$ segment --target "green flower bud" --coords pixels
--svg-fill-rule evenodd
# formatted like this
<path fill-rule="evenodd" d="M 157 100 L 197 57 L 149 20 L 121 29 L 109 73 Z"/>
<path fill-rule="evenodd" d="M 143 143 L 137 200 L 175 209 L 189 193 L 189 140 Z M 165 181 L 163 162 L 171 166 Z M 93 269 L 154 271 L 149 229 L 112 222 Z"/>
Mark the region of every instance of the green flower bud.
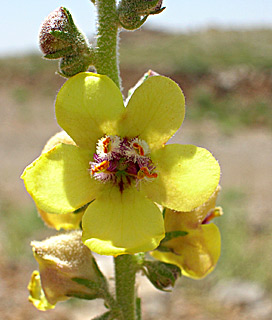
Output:
<path fill-rule="evenodd" d="M 174 265 L 157 261 L 145 261 L 143 265 L 145 269 L 144 268 L 144 272 L 147 277 L 154 286 L 158 289 L 164 291 L 169 291 L 165 289 L 171 286 L 174 287 L 176 281 L 181 275 L 181 273 L 180 268 Z"/>
<path fill-rule="evenodd" d="M 57 59 L 62 58 L 60 65 L 60 74 L 64 76 L 69 77 L 81 72 L 87 71 L 90 64 L 92 64 L 91 50 L 88 42 L 85 36 L 77 28 L 69 11 L 65 7 L 60 7 L 49 14 L 49 15 L 42 24 L 39 37 L 40 47 L 46 59 Z"/>
<path fill-rule="evenodd" d="M 99 288 L 102 280 L 102 276 L 98 271 L 95 261 L 89 249 L 82 243 L 81 238 L 82 234 L 81 231 L 75 231 L 51 237 L 41 242 L 37 241 L 32 242 L 34 256 L 39 264 L 41 284 L 41 289 L 37 284 L 37 273 L 33 277 L 29 286 L 30 290 L 31 301 L 35 300 L 35 304 L 36 308 L 38 304 L 38 296 L 43 297 L 43 293 L 49 305 L 54 305 L 59 301 L 65 300 L 72 296 L 81 297 L 88 299 L 92 299 L 100 297 L 100 292 Z M 89 288 L 74 281 L 75 278 L 85 279 L 93 284 L 93 288 Z M 37 289 L 42 290 L 42 293 L 37 293 Z"/>
<path fill-rule="evenodd" d="M 162 12 L 166 7 L 162 8 L 162 0 L 122 0 L 119 4 L 118 9 L 118 13 L 120 25 L 124 28 L 128 30 L 134 30 L 142 26 L 145 21 L 150 14 L 157 14 Z"/>

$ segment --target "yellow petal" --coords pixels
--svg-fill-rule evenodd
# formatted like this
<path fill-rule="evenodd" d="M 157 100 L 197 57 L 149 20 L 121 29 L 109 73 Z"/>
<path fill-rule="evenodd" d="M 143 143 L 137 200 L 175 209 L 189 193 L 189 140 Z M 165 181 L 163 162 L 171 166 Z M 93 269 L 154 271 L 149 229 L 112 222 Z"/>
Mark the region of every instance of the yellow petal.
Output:
<path fill-rule="evenodd" d="M 28 299 L 38 310 L 43 311 L 44 311 L 56 308 L 54 304 L 50 304 L 46 298 L 41 286 L 41 282 L 40 275 L 38 271 L 34 271 L 32 274 L 31 279 L 28 285 L 29 295 Z"/>
<path fill-rule="evenodd" d="M 164 147 L 152 153 L 152 159 L 156 166 L 156 170 L 158 177 L 151 183 L 142 183 L 141 190 L 151 198 L 155 202 L 173 210 L 182 211 L 190 211 L 206 202 L 214 192 L 219 183 L 220 175 L 220 168 L 218 163 L 208 150 L 190 145 L 184 145 L 172 144 Z"/>
<path fill-rule="evenodd" d="M 130 137 L 139 136 L 148 143 L 151 149 L 158 148 L 165 144 L 181 125 L 184 118 L 185 110 L 185 101 L 182 91 L 176 83 L 170 79 L 162 76 L 153 76 L 144 81 L 135 91 L 130 99 L 120 125 L 120 129 L 121 135 Z"/>
<path fill-rule="evenodd" d="M 43 153 L 47 152 L 58 144 L 61 143 L 67 144 L 71 144 L 75 145 L 75 143 L 68 134 L 64 131 L 60 131 L 54 135 L 48 140 L 43 149 L 42 152 Z"/>
<path fill-rule="evenodd" d="M 85 205 L 94 199 L 98 189 L 101 185 L 90 176 L 89 170 L 89 162 L 92 157 L 91 151 L 82 149 L 72 145 L 59 144 L 48 152 L 43 154 L 36 160 L 26 168 L 22 176 L 27 190 L 34 200 L 38 208 L 48 213 L 62 213 L 73 212 Z"/>
<path fill-rule="evenodd" d="M 116 255 L 128 253 L 129 254 L 152 250 L 157 247 L 164 236 L 164 229 L 162 216 L 160 211 L 156 205 L 144 197 L 134 188 L 125 189 L 121 194 L 118 187 L 111 187 L 104 190 L 103 194 L 100 194 L 92 204 L 90 204 L 83 217 L 83 243 L 93 251 L 103 255 Z"/>
<path fill-rule="evenodd" d="M 181 230 L 186 231 L 187 229 L 196 228 L 200 225 L 207 216 L 211 210 L 214 210 L 216 204 L 216 200 L 219 192 L 221 188 L 218 186 L 215 191 L 206 203 L 189 212 L 174 211 L 170 209 L 166 208 L 165 213 L 165 220 L 164 218 L 166 232 Z"/>
<path fill-rule="evenodd" d="M 97 140 L 106 134 L 111 135 L 116 135 L 116 123 L 124 109 L 122 94 L 118 88 L 111 79 L 106 76 L 85 72 L 87 73 L 80 73 L 66 81 L 58 94 L 56 101 L 56 115 L 59 125 L 68 133 L 78 146 L 94 148 Z"/>
<path fill-rule="evenodd" d="M 212 224 L 202 225 L 197 229 L 191 229 L 186 236 L 176 238 L 167 242 L 166 246 L 174 251 L 174 253 L 154 251 L 152 252 L 152 256 L 157 259 L 164 262 L 174 264 L 180 267 L 183 275 L 191 278 L 198 279 L 205 277 L 214 269 L 220 256 L 221 240 L 219 230 L 216 225 Z"/>
<path fill-rule="evenodd" d="M 48 213 L 38 208 L 37 209 L 41 217 L 47 226 L 55 229 L 58 230 L 62 229 L 67 230 L 72 230 L 79 229 L 83 214 L 84 214 L 85 210 L 85 209 L 78 210 L 80 211 L 76 213 L 72 212 L 63 214 L 60 214 Z"/>

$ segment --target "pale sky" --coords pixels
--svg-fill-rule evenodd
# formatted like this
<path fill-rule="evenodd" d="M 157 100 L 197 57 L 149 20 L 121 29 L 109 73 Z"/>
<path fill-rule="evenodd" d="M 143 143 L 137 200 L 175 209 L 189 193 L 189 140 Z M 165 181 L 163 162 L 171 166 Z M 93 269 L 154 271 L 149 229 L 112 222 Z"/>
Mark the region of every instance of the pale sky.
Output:
<path fill-rule="evenodd" d="M 158 15 L 149 17 L 145 26 L 173 31 L 180 31 L 184 32 L 197 29 L 210 27 L 235 28 L 267 27 L 272 28 L 272 0 L 169 0 L 164 0 L 163 4 L 167 7 L 164 12 Z M 90 0 L 10 0 L 1 2 L 0 21 L 0 56 L 4 56 L 10 54 L 14 55 L 24 52 L 38 52 L 38 43 L 37 41 L 40 25 L 44 18 L 52 11 L 60 6 L 64 6 L 69 9 L 78 25 L 87 35 L 92 35 L 95 30 L 95 12 L 94 7 Z"/>

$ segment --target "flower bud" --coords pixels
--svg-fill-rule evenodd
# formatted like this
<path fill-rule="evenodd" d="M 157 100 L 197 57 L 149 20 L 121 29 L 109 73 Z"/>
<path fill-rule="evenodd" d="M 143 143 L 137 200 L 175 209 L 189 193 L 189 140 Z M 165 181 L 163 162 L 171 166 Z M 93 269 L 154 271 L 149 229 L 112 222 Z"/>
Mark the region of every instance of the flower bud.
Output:
<path fill-rule="evenodd" d="M 32 244 L 34 256 L 39 265 L 42 289 L 45 297 L 49 304 L 54 305 L 59 301 L 63 301 L 67 299 L 71 296 L 83 296 L 89 299 L 91 299 L 99 297 L 99 285 L 101 282 L 101 275 L 98 271 L 95 261 L 89 249 L 82 243 L 81 238 L 82 234 L 81 231 L 75 231 L 68 233 L 66 233 L 51 237 L 43 241 L 33 241 Z M 94 288 L 91 289 L 74 281 L 73 278 L 79 278 L 84 279 L 94 284 Z M 33 287 L 33 278 L 32 280 L 32 289 Z M 35 306 L 37 307 L 37 302 Z"/>
<path fill-rule="evenodd" d="M 46 18 L 41 27 L 39 38 L 41 51 L 44 53 L 44 57 L 48 59 L 55 59 L 62 58 L 62 65 L 60 65 L 60 73 L 65 76 L 69 77 L 83 71 L 87 71 L 89 66 L 91 63 L 91 51 L 87 39 L 77 28 L 69 11 L 65 7 L 60 7 L 55 10 Z M 62 70 L 62 66 L 64 63 L 64 70 Z M 67 66 L 69 66 L 66 72 Z"/>
<path fill-rule="evenodd" d="M 50 58 L 50 55 L 55 54 L 55 55 L 59 52 L 61 53 L 57 58 L 61 57 L 64 51 L 68 52 L 72 52 L 72 45 L 74 40 L 73 37 L 73 27 L 69 23 L 68 14 L 68 10 L 62 7 L 61 7 L 51 12 L 42 24 L 39 37 L 41 50 L 44 54 Z"/>
<path fill-rule="evenodd" d="M 160 10 L 165 8 L 161 8 L 162 6 L 163 0 L 159 0 L 156 5 L 152 10 L 154 12 L 158 13 L 158 11 L 162 12 Z"/>
<path fill-rule="evenodd" d="M 174 287 L 176 281 L 181 275 L 181 273 L 180 268 L 172 264 L 170 264 L 158 261 L 145 261 L 143 265 L 146 269 L 144 271 L 147 277 L 154 286 L 158 289 L 163 291 L 167 291 L 165 289 L 171 286 Z"/>
<path fill-rule="evenodd" d="M 118 13 L 120 25 L 124 28 L 128 30 L 134 30 L 142 26 L 145 21 L 150 14 L 157 14 L 162 12 L 165 8 L 161 8 L 162 4 L 162 0 L 122 0 L 119 4 L 118 9 Z"/>

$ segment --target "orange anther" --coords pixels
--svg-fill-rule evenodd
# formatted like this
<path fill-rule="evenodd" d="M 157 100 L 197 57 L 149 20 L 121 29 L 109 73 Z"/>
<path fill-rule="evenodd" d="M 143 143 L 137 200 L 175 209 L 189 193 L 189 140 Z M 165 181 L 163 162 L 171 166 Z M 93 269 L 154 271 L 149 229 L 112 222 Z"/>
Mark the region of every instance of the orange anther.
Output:
<path fill-rule="evenodd" d="M 137 177 L 140 179 L 144 178 L 144 176 L 148 177 L 149 178 L 157 178 L 158 174 L 157 176 L 157 173 L 150 173 L 149 169 L 146 167 L 142 167 L 138 172 Z"/>
<path fill-rule="evenodd" d="M 137 143 L 133 143 L 133 148 L 137 150 L 138 150 L 140 156 L 144 156 L 144 150 L 142 146 Z"/>
<path fill-rule="evenodd" d="M 110 141 L 110 137 L 107 137 L 103 142 L 103 151 L 104 153 L 108 153 L 109 151 L 108 146 L 109 146 L 111 139 Z"/>
<path fill-rule="evenodd" d="M 109 166 L 109 161 L 106 160 L 102 162 L 96 166 L 91 170 L 91 173 L 92 175 L 97 172 L 105 171 Z"/>

